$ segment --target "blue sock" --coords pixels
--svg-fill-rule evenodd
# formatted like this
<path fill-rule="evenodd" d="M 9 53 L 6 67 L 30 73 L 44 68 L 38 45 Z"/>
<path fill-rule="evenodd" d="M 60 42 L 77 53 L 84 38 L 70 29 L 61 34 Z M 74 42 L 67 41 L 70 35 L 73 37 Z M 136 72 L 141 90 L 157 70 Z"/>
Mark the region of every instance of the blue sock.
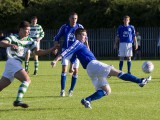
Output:
<path fill-rule="evenodd" d="M 140 78 L 138 78 L 130 74 L 121 72 L 121 73 L 118 74 L 118 77 L 123 80 L 128 81 L 130 81 L 136 83 L 141 83 L 142 81 L 142 79 Z"/>
<path fill-rule="evenodd" d="M 99 90 L 97 91 L 93 94 L 90 96 L 86 98 L 86 100 L 91 102 L 91 101 L 99 99 L 103 97 L 104 95 L 105 97 L 106 92 L 103 91 L 103 90 Z"/>
<path fill-rule="evenodd" d="M 128 73 L 130 73 L 131 65 L 131 60 L 128 60 L 127 63 L 128 69 Z"/>
<path fill-rule="evenodd" d="M 119 70 L 123 71 L 122 70 L 123 66 L 123 61 L 120 61 L 119 64 Z"/>
<path fill-rule="evenodd" d="M 66 79 L 66 73 L 61 73 L 61 90 L 64 90 L 65 89 Z"/>
<path fill-rule="evenodd" d="M 72 75 L 71 84 L 70 90 L 73 90 L 75 86 L 78 76 L 79 75 Z"/>

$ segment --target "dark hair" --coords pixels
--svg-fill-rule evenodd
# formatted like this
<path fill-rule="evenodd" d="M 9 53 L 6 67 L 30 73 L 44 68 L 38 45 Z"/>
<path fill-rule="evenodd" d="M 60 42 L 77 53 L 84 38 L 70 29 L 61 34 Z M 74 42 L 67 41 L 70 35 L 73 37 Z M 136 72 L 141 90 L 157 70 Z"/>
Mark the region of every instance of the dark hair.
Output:
<path fill-rule="evenodd" d="M 27 21 L 23 21 L 19 24 L 18 29 L 23 28 L 30 27 L 30 23 Z"/>
<path fill-rule="evenodd" d="M 69 17 L 73 15 L 77 15 L 77 16 L 79 15 L 75 12 L 71 12 L 69 15 Z"/>
<path fill-rule="evenodd" d="M 34 16 L 30 19 L 38 19 L 37 16 Z"/>
<path fill-rule="evenodd" d="M 75 35 L 76 37 L 77 35 L 82 33 L 83 32 L 87 32 L 87 30 L 83 28 L 78 28 L 77 30 L 76 28 Z"/>

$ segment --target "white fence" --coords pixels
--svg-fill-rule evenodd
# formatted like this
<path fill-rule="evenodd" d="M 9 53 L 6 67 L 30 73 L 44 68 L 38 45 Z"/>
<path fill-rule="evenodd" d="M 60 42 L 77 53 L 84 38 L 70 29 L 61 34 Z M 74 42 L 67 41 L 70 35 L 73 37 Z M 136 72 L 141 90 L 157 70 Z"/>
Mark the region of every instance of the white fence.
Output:
<path fill-rule="evenodd" d="M 100 29 L 89 29 L 88 31 L 88 35 L 90 47 L 96 57 L 100 57 L 105 59 L 109 59 L 113 58 L 116 59 L 117 57 L 117 50 L 114 50 L 113 47 L 114 42 L 115 38 L 116 30 L 115 28 L 102 28 Z M 141 44 L 142 48 L 142 59 L 158 59 L 160 55 L 159 50 L 160 48 L 157 47 L 158 39 L 159 41 L 160 31 L 160 27 L 156 27 L 158 28 L 136 28 L 136 31 L 140 32 L 140 34 L 142 38 Z M 41 44 L 41 48 L 48 48 L 52 46 L 53 44 L 53 37 L 56 35 L 57 31 L 58 30 L 45 30 L 45 37 L 42 41 Z M 49 58 L 50 60 L 50 55 Z"/>

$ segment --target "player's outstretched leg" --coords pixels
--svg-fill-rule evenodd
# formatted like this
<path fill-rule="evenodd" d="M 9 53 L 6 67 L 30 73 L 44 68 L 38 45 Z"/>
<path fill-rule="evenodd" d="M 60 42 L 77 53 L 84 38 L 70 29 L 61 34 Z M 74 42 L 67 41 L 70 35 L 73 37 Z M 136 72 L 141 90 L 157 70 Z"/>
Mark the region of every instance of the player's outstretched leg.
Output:
<path fill-rule="evenodd" d="M 138 78 L 130 74 L 121 72 L 121 73 L 118 74 L 118 77 L 123 80 L 128 81 L 129 81 L 139 84 L 140 87 L 142 87 L 148 83 L 151 79 L 151 76 L 150 76 L 146 78 Z"/>

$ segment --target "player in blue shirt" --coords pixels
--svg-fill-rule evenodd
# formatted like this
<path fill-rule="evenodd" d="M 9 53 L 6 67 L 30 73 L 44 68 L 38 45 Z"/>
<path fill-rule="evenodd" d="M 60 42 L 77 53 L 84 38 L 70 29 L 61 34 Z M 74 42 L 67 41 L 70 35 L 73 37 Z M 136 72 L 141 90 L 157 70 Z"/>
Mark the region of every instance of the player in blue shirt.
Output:
<path fill-rule="evenodd" d="M 85 42 L 87 34 L 86 30 L 82 28 L 78 28 L 75 33 L 76 37 L 77 40 L 67 49 L 65 50 L 59 55 L 51 62 L 52 67 L 56 65 L 57 61 L 70 55 L 74 53 L 73 57 L 77 57 L 82 65 L 84 69 L 86 69 L 87 72 L 92 81 L 93 84 L 96 90 L 96 92 L 89 96 L 84 99 L 81 100 L 82 105 L 83 105 L 87 108 L 91 108 L 91 101 L 97 100 L 101 98 L 106 95 L 108 95 L 111 93 L 111 89 L 108 82 L 107 81 L 107 76 L 116 76 L 121 79 L 126 81 L 130 81 L 139 84 L 140 87 L 142 87 L 146 84 L 151 80 L 151 76 L 150 76 L 147 78 L 138 78 L 132 75 L 127 73 L 123 73 L 123 72 L 117 69 L 112 66 L 108 65 L 97 60 L 96 59 L 94 55 L 83 43 Z M 72 58 L 72 62 L 74 62 L 74 59 L 76 58 Z"/>
<path fill-rule="evenodd" d="M 120 58 L 119 66 L 119 70 L 122 70 L 123 66 L 123 62 L 125 57 L 127 58 L 128 74 L 129 72 L 131 75 L 131 70 L 130 72 L 131 66 L 131 58 L 133 55 L 132 48 L 132 44 L 134 41 L 135 45 L 135 51 L 138 48 L 137 41 L 135 33 L 135 29 L 134 26 L 130 25 L 129 26 L 130 18 L 129 16 L 124 16 L 123 20 L 124 24 L 125 25 L 121 25 L 118 27 L 117 34 L 115 41 L 114 48 L 117 48 L 117 44 L 119 43 L 119 50 L 118 55 Z"/>
<path fill-rule="evenodd" d="M 54 37 L 54 42 L 55 46 L 59 42 L 60 38 L 64 37 L 64 39 L 62 47 L 62 51 L 63 51 L 71 45 L 75 40 L 75 30 L 78 28 L 83 28 L 83 26 L 82 25 L 77 23 L 78 18 L 78 14 L 74 12 L 70 14 L 69 19 L 69 23 L 62 25 L 60 29 L 59 30 L 58 34 Z M 66 79 L 67 67 L 70 62 L 70 58 L 73 56 L 71 55 L 66 58 L 62 59 L 62 65 L 61 82 L 61 89 L 60 96 L 65 96 L 65 89 Z M 71 82 L 71 86 L 69 90 L 68 95 L 71 96 L 73 95 L 73 91 L 78 77 L 78 73 L 79 63 L 78 58 L 75 63 L 72 66 L 72 63 L 69 71 L 69 72 L 73 72 Z M 88 43 L 86 40 L 87 45 L 88 47 Z M 56 54 L 55 52 L 54 54 Z"/>

